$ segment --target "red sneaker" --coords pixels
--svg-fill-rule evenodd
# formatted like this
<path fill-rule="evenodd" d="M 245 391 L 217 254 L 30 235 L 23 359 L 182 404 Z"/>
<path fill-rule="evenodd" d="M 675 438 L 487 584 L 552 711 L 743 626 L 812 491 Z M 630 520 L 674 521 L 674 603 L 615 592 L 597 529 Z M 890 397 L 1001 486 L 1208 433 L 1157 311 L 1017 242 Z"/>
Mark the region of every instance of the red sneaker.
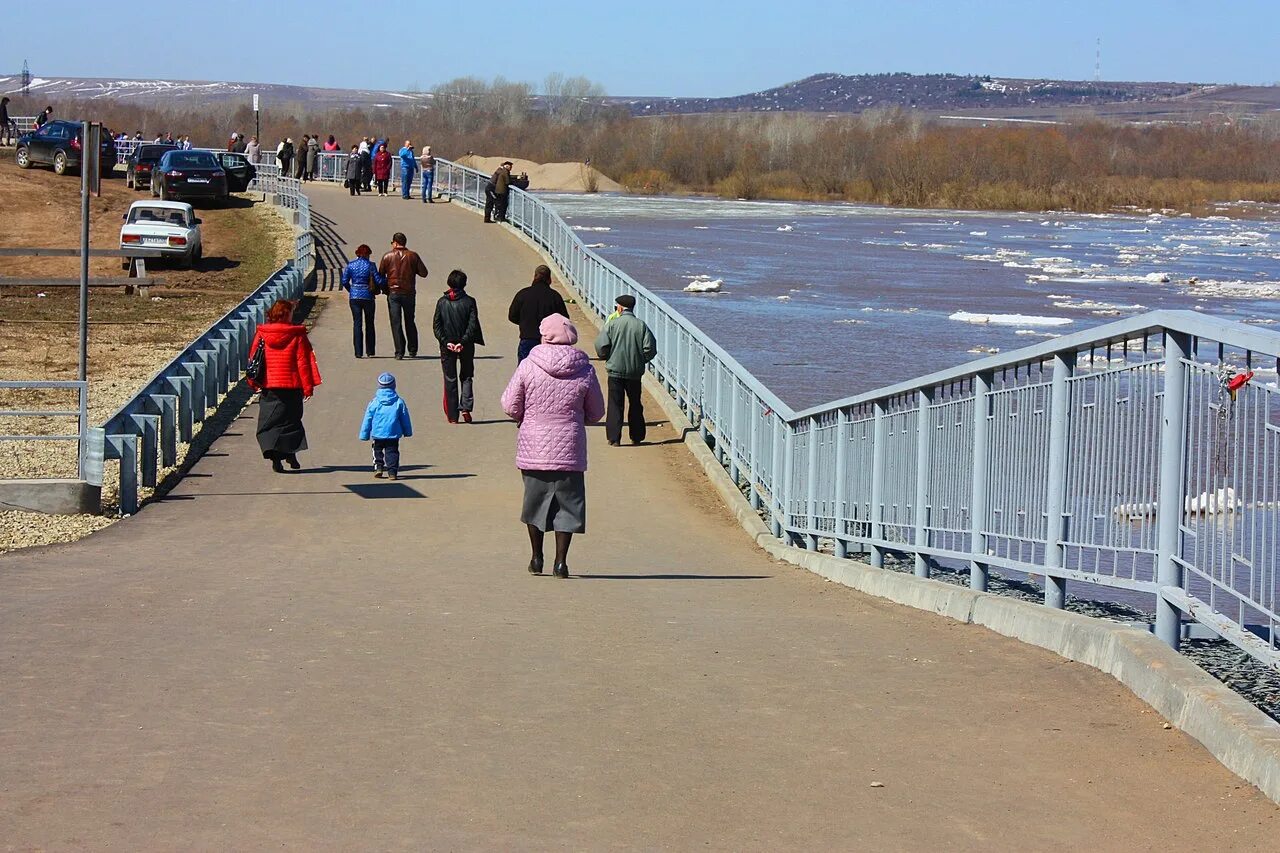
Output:
<path fill-rule="evenodd" d="M 461 412 L 462 420 L 469 424 L 473 422 L 472 414 L 468 411 Z"/>

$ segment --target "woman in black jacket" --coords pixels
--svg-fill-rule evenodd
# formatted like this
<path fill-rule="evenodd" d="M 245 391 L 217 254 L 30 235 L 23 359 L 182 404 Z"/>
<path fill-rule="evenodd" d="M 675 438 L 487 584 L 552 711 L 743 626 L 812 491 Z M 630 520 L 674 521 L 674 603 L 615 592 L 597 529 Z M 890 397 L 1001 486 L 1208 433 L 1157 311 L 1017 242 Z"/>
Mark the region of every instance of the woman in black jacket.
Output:
<path fill-rule="evenodd" d="M 473 385 L 475 346 L 484 344 L 476 300 L 464 292 L 468 280 L 464 271 L 454 269 L 447 278 L 449 290 L 438 299 L 433 321 L 433 331 L 440 345 L 440 358 L 444 381 L 444 410 L 449 423 L 456 424 L 459 419 L 471 424 L 474 400 Z"/>

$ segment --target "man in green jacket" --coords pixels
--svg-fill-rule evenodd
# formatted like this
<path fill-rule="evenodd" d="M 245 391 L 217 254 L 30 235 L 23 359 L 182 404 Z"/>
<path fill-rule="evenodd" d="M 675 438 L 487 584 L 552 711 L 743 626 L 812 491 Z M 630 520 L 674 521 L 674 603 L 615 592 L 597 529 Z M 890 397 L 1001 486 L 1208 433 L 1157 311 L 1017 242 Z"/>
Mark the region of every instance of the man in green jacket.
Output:
<path fill-rule="evenodd" d="M 656 340 L 648 326 L 634 314 L 635 298 L 627 293 L 616 298 L 617 316 L 606 323 L 595 344 L 598 356 L 605 359 L 608 378 L 608 401 L 606 419 L 606 436 L 611 446 L 619 446 L 621 439 L 624 401 L 627 408 L 627 420 L 629 435 L 633 444 L 640 444 L 645 440 L 646 426 L 641 396 L 641 381 L 646 365 L 657 355 Z"/>

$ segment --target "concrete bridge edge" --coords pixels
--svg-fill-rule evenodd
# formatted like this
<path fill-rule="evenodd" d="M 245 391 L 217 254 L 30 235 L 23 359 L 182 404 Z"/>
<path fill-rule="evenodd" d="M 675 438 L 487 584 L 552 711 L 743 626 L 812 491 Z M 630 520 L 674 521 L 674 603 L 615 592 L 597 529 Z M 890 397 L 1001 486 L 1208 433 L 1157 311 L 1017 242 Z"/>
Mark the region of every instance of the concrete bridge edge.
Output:
<path fill-rule="evenodd" d="M 644 385 L 674 427 L 684 433 L 684 444 L 701 466 L 727 508 L 756 543 L 771 556 L 868 595 L 984 628 L 1044 649 L 1109 674 L 1173 725 L 1203 745 L 1221 764 L 1280 805 L 1280 724 L 1147 631 L 910 575 L 873 568 L 866 563 L 783 545 L 770 531 L 674 401 L 653 375 L 645 374 Z M 538 254 L 567 281 L 555 259 L 519 230 L 508 225 L 506 229 Z M 598 330 L 602 322 L 587 309 L 582 312 Z"/>

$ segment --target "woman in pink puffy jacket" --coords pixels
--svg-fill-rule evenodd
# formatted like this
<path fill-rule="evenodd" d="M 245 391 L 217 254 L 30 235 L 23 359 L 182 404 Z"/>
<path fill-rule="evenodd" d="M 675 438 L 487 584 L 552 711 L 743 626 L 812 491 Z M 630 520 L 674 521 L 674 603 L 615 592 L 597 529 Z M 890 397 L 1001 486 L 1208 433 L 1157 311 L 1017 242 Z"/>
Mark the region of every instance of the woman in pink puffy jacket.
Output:
<path fill-rule="evenodd" d="M 578 340 L 578 331 L 566 316 L 554 314 L 543 319 L 539 327 L 541 341 L 519 365 L 502 396 L 502 405 L 506 413 L 519 424 L 516 459 L 525 486 L 521 520 L 527 525 L 532 551 L 528 572 L 541 575 L 544 567 L 543 548 L 545 531 L 555 531 L 556 553 L 552 573 L 559 578 L 568 578 L 567 555 L 574 533 L 585 533 L 585 471 L 587 467 L 586 424 L 599 422 L 606 412 L 600 385 L 587 355 L 573 346 Z"/>

